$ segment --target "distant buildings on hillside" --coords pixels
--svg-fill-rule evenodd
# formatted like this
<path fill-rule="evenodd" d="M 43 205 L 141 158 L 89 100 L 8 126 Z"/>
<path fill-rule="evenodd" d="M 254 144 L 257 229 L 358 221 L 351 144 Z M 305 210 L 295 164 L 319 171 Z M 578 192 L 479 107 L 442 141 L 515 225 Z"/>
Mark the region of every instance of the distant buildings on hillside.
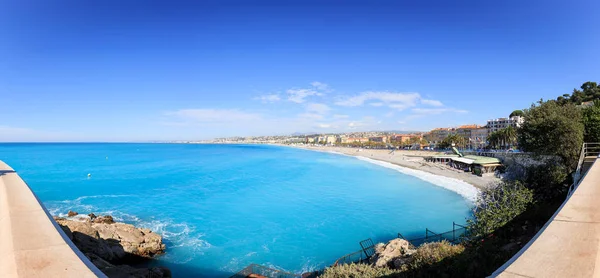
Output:
<path fill-rule="evenodd" d="M 524 120 L 521 116 L 512 116 L 514 117 L 492 119 L 487 121 L 485 126 L 475 124 L 471 124 L 454 127 L 450 127 L 436 128 L 428 132 L 417 132 L 409 134 L 399 134 L 391 132 L 356 132 L 336 134 L 317 134 L 307 135 L 273 136 L 240 137 L 222 138 L 206 141 L 200 143 L 261 143 L 284 144 L 312 144 L 335 145 L 358 145 L 408 147 L 415 148 L 436 147 L 450 135 L 457 135 L 466 139 L 466 148 L 475 149 L 484 148 L 488 146 L 488 138 L 491 133 L 501 130 L 510 126 L 516 128 L 521 126 Z"/>

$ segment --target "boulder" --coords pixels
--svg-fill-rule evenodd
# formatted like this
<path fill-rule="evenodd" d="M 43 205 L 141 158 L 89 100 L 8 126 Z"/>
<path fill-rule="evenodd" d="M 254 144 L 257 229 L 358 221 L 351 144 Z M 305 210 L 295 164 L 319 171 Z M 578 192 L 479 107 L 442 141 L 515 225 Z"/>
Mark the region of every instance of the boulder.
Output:
<path fill-rule="evenodd" d="M 164 253 L 165 248 L 165 244 L 162 243 L 162 238 L 161 236 L 146 229 L 137 228 L 133 225 L 121 223 L 107 224 L 102 223 L 98 224 L 93 222 L 92 227 L 97 230 L 101 238 L 117 243 L 127 253 L 146 258 L 150 258 L 158 254 Z"/>
<path fill-rule="evenodd" d="M 78 213 L 73 211 L 69 210 L 67 214 L 68 217 L 72 217 L 78 215 Z"/>
<path fill-rule="evenodd" d="M 85 253 L 86 257 L 101 271 L 109 277 L 112 278 L 153 278 L 172 277 L 170 270 L 166 268 L 161 267 L 143 268 L 135 268 L 128 265 L 115 265 L 110 263 L 94 254 L 90 253 Z"/>
<path fill-rule="evenodd" d="M 414 252 L 409 242 L 403 239 L 395 239 L 390 241 L 386 244 L 379 244 L 375 246 L 375 252 L 370 261 L 377 267 L 395 267 L 395 260 L 405 256 L 408 256 Z"/>
<path fill-rule="evenodd" d="M 94 213 L 90 213 L 89 215 L 88 213 L 88 216 L 90 220 L 91 221 L 92 221 L 97 217 Z"/>
<path fill-rule="evenodd" d="M 67 235 L 71 234 L 70 238 L 77 247 L 84 253 L 92 253 L 96 254 L 104 259 L 109 261 L 121 259 L 126 255 L 124 251 L 118 252 L 118 250 L 113 250 L 105 240 L 101 239 L 97 230 L 93 228 L 90 222 L 83 222 L 68 220 L 58 220 L 57 222 L 63 229 Z"/>
<path fill-rule="evenodd" d="M 94 214 L 95 217 L 92 220 L 93 223 L 100 223 L 111 224 L 115 223 L 115 222 L 112 216 L 108 215 L 102 216 L 98 216 L 97 218 Z"/>
<path fill-rule="evenodd" d="M 61 226 L 67 235 L 82 252 L 87 253 L 92 253 L 109 262 L 119 262 L 152 258 L 156 255 L 164 253 L 166 246 L 162 242 L 161 236 L 147 229 L 139 228 L 129 224 L 121 223 L 114 223 L 112 216 L 98 216 L 93 222 L 84 222 L 66 219 L 56 218 L 56 222 Z"/>

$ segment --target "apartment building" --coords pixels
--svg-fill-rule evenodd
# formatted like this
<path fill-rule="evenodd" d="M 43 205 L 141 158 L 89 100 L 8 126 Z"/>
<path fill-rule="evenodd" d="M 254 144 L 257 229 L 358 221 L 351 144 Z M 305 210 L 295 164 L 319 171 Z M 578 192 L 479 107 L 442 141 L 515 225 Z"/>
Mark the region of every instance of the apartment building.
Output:
<path fill-rule="evenodd" d="M 497 131 L 508 127 L 511 126 L 515 128 L 520 127 L 520 125 L 524 122 L 524 118 L 520 116 L 512 116 L 514 117 L 506 118 L 501 118 L 489 120 L 487 122 L 488 133 L 496 132 Z"/>

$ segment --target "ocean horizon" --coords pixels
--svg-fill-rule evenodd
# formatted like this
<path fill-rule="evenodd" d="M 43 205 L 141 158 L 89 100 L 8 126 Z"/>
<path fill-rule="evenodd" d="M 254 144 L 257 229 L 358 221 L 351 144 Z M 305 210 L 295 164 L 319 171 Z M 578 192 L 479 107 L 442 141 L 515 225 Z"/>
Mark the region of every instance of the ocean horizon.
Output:
<path fill-rule="evenodd" d="M 170 267 L 174 276 L 228 277 L 252 262 L 291 272 L 299 273 L 320 269 L 333 263 L 337 258 L 360 249 L 359 241 L 370 238 L 375 242 L 390 240 L 400 232 L 407 237 L 422 237 L 426 228 L 438 232 L 451 230 L 453 221 L 462 225 L 471 214 L 472 192 L 463 190 L 459 181 L 373 160 L 271 145 L 225 145 L 146 143 L 1 143 L 0 158 L 15 169 L 33 190 L 52 215 L 65 215 L 69 209 L 81 213 L 110 214 L 117 220 L 147 228 L 162 235 L 167 246 L 166 253 L 152 263 Z"/>

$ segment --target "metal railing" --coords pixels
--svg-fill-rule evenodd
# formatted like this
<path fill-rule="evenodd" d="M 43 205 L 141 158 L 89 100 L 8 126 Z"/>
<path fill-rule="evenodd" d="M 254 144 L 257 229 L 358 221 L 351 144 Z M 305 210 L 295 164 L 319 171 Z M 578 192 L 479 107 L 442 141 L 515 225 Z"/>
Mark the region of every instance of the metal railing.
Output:
<path fill-rule="evenodd" d="M 300 278 L 303 276 L 300 274 L 296 274 L 283 271 L 256 264 L 251 264 L 232 276 L 230 278 L 244 278 L 249 276 L 253 274 L 271 278 Z"/>
<path fill-rule="evenodd" d="M 582 146 L 578 163 L 575 173 L 573 175 L 573 184 L 569 188 L 567 196 L 570 196 L 577 187 L 582 178 L 582 174 L 581 172 L 584 164 L 587 157 L 598 157 L 600 154 L 600 142 L 591 142 L 589 143 L 583 143 Z"/>
<path fill-rule="evenodd" d="M 414 248 L 426 243 L 436 242 L 445 240 L 453 244 L 457 244 L 463 242 L 469 235 L 469 231 L 467 227 L 453 222 L 453 229 L 443 233 L 436 233 L 426 227 L 425 237 L 419 238 L 407 239 L 399 232 L 397 237 L 408 241 Z M 370 256 L 374 254 L 374 245 L 366 245 L 366 247 L 371 249 L 367 251 L 363 246 L 365 242 L 372 242 L 370 238 L 361 242 L 361 250 L 340 257 L 333 265 L 337 265 L 355 263 L 364 263 L 369 261 Z"/>

